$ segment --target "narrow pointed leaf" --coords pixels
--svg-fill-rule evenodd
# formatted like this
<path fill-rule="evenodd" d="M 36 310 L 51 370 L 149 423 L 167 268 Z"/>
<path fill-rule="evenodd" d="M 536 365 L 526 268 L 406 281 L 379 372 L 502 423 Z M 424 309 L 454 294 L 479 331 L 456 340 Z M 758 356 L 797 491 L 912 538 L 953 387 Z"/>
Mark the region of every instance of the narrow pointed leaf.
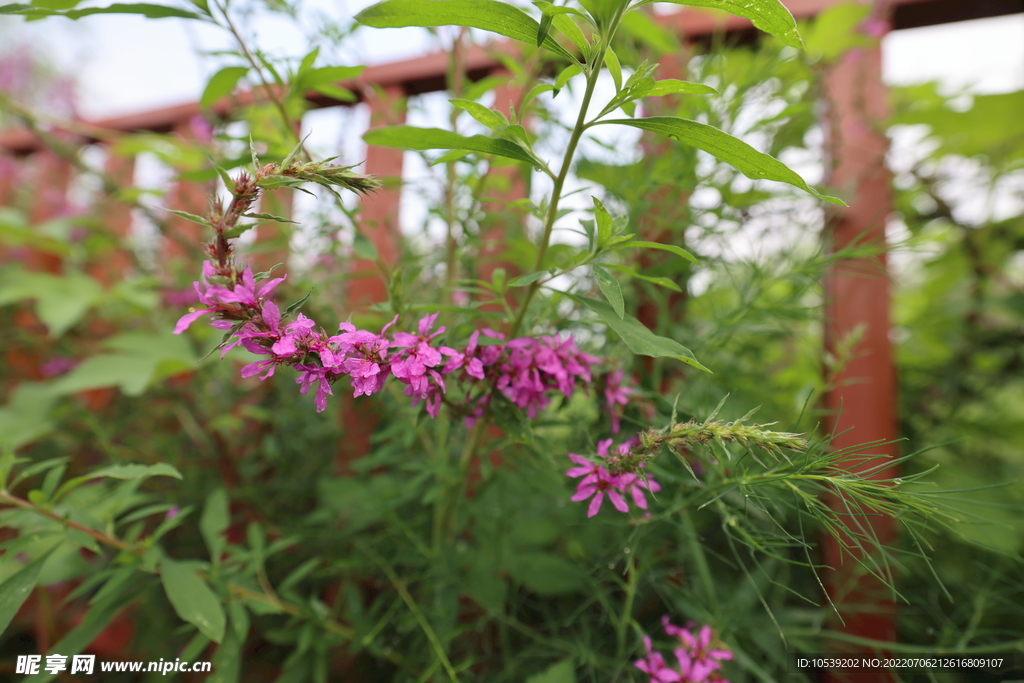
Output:
<path fill-rule="evenodd" d="M 546 14 L 542 17 L 538 30 L 536 45 L 537 47 L 541 47 L 544 41 L 544 39 L 548 37 L 552 23 L 552 15 Z"/>
<path fill-rule="evenodd" d="M 646 97 L 651 96 L 661 96 L 673 94 L 719 94 L 716 89 L 707 85 L 674 79 L 664 79 L 655 82 L 652 86 L 644 91 L 642 96 Z"/>
<path fill-rule="evenodd" d="M 622 319 L 624 315 L 624 301 L 620 286 L 613 276 L 607 270 L 596 264 L 592 264 L 592 268 L 599 287 L 602 292 L 611 305 L 615 313 Z"/>
<path fill-rule="evenodd" d="M 656 133 L 696 147 L 732 165 L 749 178 L 757 180 L 771 180 L 788 183 L 830 203 L 847 206 L 842 200 L 819 193 L 808 185 L 798 174 L 780 161 L 755 149 L 746 143 L 712 126 L 677 117 L 667 116 L 654 116 L 638 119 L 615 119 L 599 122 L 603 124 L 616 124 L 625 125 Z"/>
<path fill-rule="evenodd" d="M 699 266 L 701 265 L 700 261 L 690 253 L 678 246 L 646 241 L 627 241 L 613 246 L 612 248 L 617 250 L 627 248 L 649 248 L 667 251 L 687 260 Z"/>
<path fill-rule="evenodd" d="M 0 14 L 18 14 L 34 18 L 39 18 L 49 16 L 63 16 L 71 19 L 75 19 L 96 14 L 135 14 L 144 16 L 148 18 L 184 18 L 206 20 L 202 15 L 192 12 L 172 7 L 147 3 L 124 4 L 120 3 L 104 7 L 62 10 L 47 9 L 18 3 L 0 6 Z"/>
<path fill-rule="evenodd" d="M 586 306 L 599 315 L 622 339 L 635 354 L 653 357 L 671 357 L 707 372 L 712 372 L 696 360 L 691 351 L 674 340 L 656 335 L 633 316 L 627 315 L 620 318 L 610 305 L 602 301 L 569 294 L 567 295 Z"/>
<path fill-rule="evenodd" d="M 200 106 L 204 108 L 208 107 L 232 92 L 240 79 L 249 72 L 249 67 L 238 66 L 224 67 L 211 77 L 200 99 Z"/>
<path fill-rule="evenodd" d="M 220 643 L 224 634 L 226 620 L 220 601 L 207 585 L 194 571 L 183 564 L 164 558 L 160 563 L 161 580 L 168 598 L 179 617 L 197 627 L 201 633 L 215 642 Z"/>
<path fill-rule="evenodd" d="M 408 126 L 390 126 L 373 129 L 364 134 L 363 138 L 368 144 L 416 150 L 443 149 L 459 149 L 500 156 L 526 162 L 537 166 L 537 162 L 528 152 L 515 142 L 478 135 L 467 137 L 447 130 L 432 128 L 419 128 Z"/>
<path fill-rule="evenodd" d="M 3 633 L 24 602 L 31 593 L 35 585 L 43 565 L 57 546 L 40 555 L 34 560 L 17 571 L 3 582 L 0 586 L 0 633 Z"/>
<path fill-rule="evenodd" d="M 361 23 L 376 28 L 433 27 L 450 25 L 471 27 L 492 32 L 527 43 L 535 44 L 541 25 L 522 10 L 510 4 L 496 0 L 384 0 L 365 9 L 356 15 L 355 19 Z M 541 46 L 568 59 L 573 59 L 570 54 L 548 34 L 543 40 Z"/>
<path fill-rule="evenodd" d="M 650 276 L 639 273 L 631 268 L 617 264 L 601 263 L 602 267 L 618 271 L 626 274 L 632 277 L 652 283 L 681 293 L 683 291 L 677 283 L 667 277 L 659 276 Z"/>
<path fill-rule="evenodd" d="M 199 524 L 200 531 L 209 552 L 211 559 L 215 564 L 219 563 L 226 542 L 222 533 L 228 528 L 230 520 L 229 502 L 226 490 L 219 488 L 208 495 Z"/>
<path fill-rule="evenodd" d="M 789 10 L 778 0 L 661 0 L 682 5 L 718 9 L 751 20 L 754 26 L 776 37 L 786 45 L 800 49 L 803 45 L 795 20 Z M 658 0 L 646 0 L 636 6 L 640 6 Z"/>

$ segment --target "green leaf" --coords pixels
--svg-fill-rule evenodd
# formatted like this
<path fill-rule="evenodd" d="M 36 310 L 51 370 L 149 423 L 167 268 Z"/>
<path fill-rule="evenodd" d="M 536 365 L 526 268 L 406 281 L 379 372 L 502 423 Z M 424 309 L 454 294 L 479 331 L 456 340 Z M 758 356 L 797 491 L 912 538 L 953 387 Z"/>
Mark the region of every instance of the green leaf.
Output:
<path fill-rule="evenodd" d="M 615 85 L 616 93 L 620 91 L 623 85 L 621 67 L 619 60 L 613 50 L 609 47 L 605 53 L 604 62 L 604 66 L 607 67 Z"/>
<path fill-rule="evenodd" d="M 168 598 L 179 617 L 197 627 L 201 633 L 215 642 L 220 643 L 224 634 L 226 618 L 219 600 L 202 579 L 192 570 L 185 565 L 164 557 L 160 563 L 162 583 Z"/>
<path fill-rule="evenodd" d="M 267 213 L 247 213 L 241 215 L 244 217 L 251 218 L 266 222 L 290 223 L 294 224 L 297 221 Z"/>
<path fill-rule="evenodd" d="M 598 247 L 602 247 L 611 239 L 613 232 L 613 221 L 611 216 L 604 206 L 602 202 L 595 197 L 592 197 L 595 209 L 595 217 L 597 225 L 597 234 L 596 238 Z"/>
<path fill-rule="evenodd" d="M 576 683 L 575 668 L 571 659 L 565 659 L 551 666 L 544 671 L 527 679 L 526 683 Z"/>
<path fill-rule="evenodd" d="M 212 664 L 212 672 L 209 677 L 205 679 L 206 683 L 235 683 L 239 680 L 240 666 L 242 657 L 241 647 L 244 636 L 240 637 L 235 633 L 235 629 L 229 629 L 213 657 Z"/>
<path fill-rule="evenodd" d="M 473 118 L 486 127 L 493 129 L 509 125 L 509 122 L 505 116 L 500 113 L 478 103 L 463 99 L 452 99 L 448 101 L 457 108 L 465 111 L 470 114 Z"/>
<path fill-rule="evenodd" d="M 558 76 L 552 88 L 555 95 L 567 84 L 569 80 L 582 72 L 582 70 L 580 66 L 576 64 L 571 64 L 562 71 Z"/>
<path fill-rule="evenodd" d="M 870 47 L 876 39 L 866 35 L 857 28 L 869 16 L 873 9 L 871 5 L 852 2 L 841 2 L 818 13 L 806 34 L 806 49 L 809 57 L 833 61 L 851 49 Z"/>
<path fill-rule="evenodd" d="M 377 28 L 434 27 L 450 25 L 470 27 L 488 31 L 531 44 L 535 44 L 540 28 L 539 23 L 518 7 L 496 0 L 384 0 L 361 11 L 354 18 L 361 23 Z M 541 46 L 565 58 L 575 61 L 570 53 L 563 48 L 549 35 L 544 38 Z"/>
<path fill-rule="evenodd" d="M 7 403 L 0 411 L 0 448 L 13 450 L 48 433 L 55 427 L 49 416 L 50 410 L 58 396 L 48 384 L 25 382 L 15 387 L 11 393 Z M 24 470 L 15 481 L 25 476 Z"/>
<path fill-rule="evenodd" d="M 630 248 L 649 248 L 667 251 L 687 260 L 699 266 L 701 265 L 700 261 L 687 251 L 677 246 L 653 242 L 641 241 L 629 241 L 613 245 L 611 248 L 616 250 Z"/>
<path fill-rule="evenodd" d="M 36 312 L 47 327 L 52 338 L 59 337 L 83 318 L 90 308 L 101 300 L 104 290 L 97 281 L 85 274 L 72 272 L 60 275 L 38 272 L 12 272 L 0 285 L 0 305 L 28 299 L 36 299 Z"/>
<path fill-rule="evenodd" d="M 566 294 L 575 300 L 585 305 L 600 316 L 623 340 L 633 353 L 653 357 L 671 357 L 707 372 L 712 372 L 697 361 L 691 351 L 674 340 L 655 334 L 634 317 L 627 315 L 620 318 L 610 306 L 602 301 Z"/>
<path fill-rule="evenodd" d="M 599 124 L 622 124 L 663 135 L 698 148 L 732 165 L 749 178 L 759 180 L 773 180 L 790 184 L 830 203 L 847 206 L 841 199 L 821 194 L 809 187 L 801 177 L 787 166 L 769 155 L 759 152 L 746 143 L 712 126 L 677 117 L 667 116 L 655 116 L 641 119 L 616 119 L 603 121 Z"/>
<path fill-rule="evenodd" d="M 233 91 L 240 79 L 248 73 L 250 67 L 238 66 L 224 67 L 210 78 L 200 100 L 200 107 L 207 108 Z"/>
<path fill-rule="evenodd" d="M 131 14 L 142 15 L 148 18 L 185 18 L 201 20 L 207 20 L 202 15 L 172 7 L 147 3 L 127 4 L 118 3 L 107 7 L 64 10 L 50 10 L 22 4 L 11 4 L 0 6 L 0 14 L 17 14 L 27 16 L 31 18 L 40 18 L 48 16 L 62 16 L 72 19 L 78 19 L 82 17 L 97 14 Z"/>
<path fill-rule="evenodd" d="M 638 273 L 633 269 L 626 266 L 615 264 L 601 263 L 601 267 L 612 269 L 626 274 L 632 277 L 636 278 L 682 293 L 682 290 L 677 283 L 667 277 L 655 276 L 649 276 Z"/>
<path fill-rule="evenodd" d="M 312 90 L 338 101 L 345 102 L 355 102 L 358 98 L 352 91 L 332 83 L 324 83 L 313 86 Z"/>
<path fill-rule="evenodd" d="M 127 480 L 146 478 L 154 476 L 168 476 L 178 479 L 183 478 L 180 472 L 172 465 L 165 463 L 158 463 L 151 465 L 131 464 L 110 466 L 86 475 L 91 479 L 104 477 Z"/>
<path fill-rule="evenodd" d="M 353 251 L 357 257 L 367 260 L 374 261 L 378 259 L 378 253 L 373 242 L 360 232 L 357 232 L 353 239 Z"/>
<path fill-rule="evenodd" d="M 787 45 L 799 49 L 803 46 L 795 20 L 789 10 L 778 0 L 642 0 L 635 8 L 657 1 L 666 1 L 674 4 L 723 10 L 734 15 L 750 19 L 754 26 L 774 36 Z"/>
<path fill-rule="evenodd" d="M 618 283 L 612 275 L 599 265 L 593 263 L 591 266 L 600 289 L 611 305 L 615 313 L 621 318 L 624 316 L 624 304 L 622 292 Z"/>
<path fill-rule="evenodd" d="M 86 482 L 101 478 L 110 478 L 126 480 L 133 480 L 146 478 L 154 476 L 168 476 L 178 479 L 183 478 L 180 472 L 170 464 L 158 463 L 153 465 L 131 464 L 110 466 L 79 477 L 70 479 L 63 484 L 52 499 L 55 501 L 61 499 L 64 495 Z"/>
<path fill-rule="evenodd" d="M 353 80 L 359 76 L 365 68 L 364 66 L 347 67 L 345 66 L 327 66 L 312 70 L 302 75 L 301 82 L 303 87 L 313 88 L 327 84 L 336 85 L 340 82 Z"/>
<path fill-rule="evenodd" d="M 55 545 L 6 579 L 0 586 L 0 633 L 4 632 L 11 621 L 30 594 L 36 583 L 43 565 L 57 547 Z"/>
<path fill-rule="evenodd" d="M 230 520 L 229 500 L 226 492 L 223 488 L 219 488 L 208 495 L 199 524 L 199 528 L 208 549 L 213 563 L 218 565 L 225 543 L 223 532 L 228 528 Z"/>
<path fill-rule="evenodd" d="M 539 167 L 538 162 L 521 146 L 513 141 L 488 137 L 480 135 L 466 137 L 453 132 L 434 128 L 419 128 L 408 126 L 390 126 L 373 129 L 364 134 L 363 138 L 368 144 L 416 150 L 443 149 L 459 149 L 500 156 L 526 162 Z M 422 0 L 426 2 L 439 2 L 443 0 Z"/>
<path fill-rule="evenodd" d="M 552 21 L 555 27 L 572 42 L 575 47 L 580 50 L 585 59 L 589 57 L 591 47 L 584 34 L 574 21 L 564 14 L 556 14 L 552 16 Z M 558 8 L 561 9 L 570 9 L 568 8 Z"/>
<path fill-rule="evenodd" d="M 119 353 L 105 353 L 86 359 L 68 374 L 52 383 L 51 390 L 57 394 L 68 394 L 80 391 L 110 386 L 118 386 L 126 395 L 133 396 L 141 395 L 151 384 L 164 378 L 192 369 L 196 361 L 195 355 L 187 340 L 168 331 L 160 334 L 137 332 L 124 333 L 103 341 L 103 345 Z"/>
<path fill-rule="evenodd" d="M 508 283 L 508 287 L 521 287 L 529 285 L 537 281 L 550 274 L 547 270 L 540 271 L 536 271 L 516 278 Z"/>
<path fill-rule="evenodd" d="M 210 224 L 208 219 L 201 216 L 189 213 L 184 211 L 164 208 L 164 210 L 182 218 L 209 228 Z"/>
<path fill-rule="evenodd" d="M 552 23 L 553 16 L 549 14 L 544 14 L 539 25 L 536 42 L 536 47 L 541 47 L 546 37 L 548 37 Z"/>
<path fill-rule="evenodd" d="M 716 89 L 706 85 L 675 79 L 664 79 L 655 82 L 652 86 L 644 90 L 642 97 L 655 96 L 661 96 L 673 94 L 719 94 Z"/>

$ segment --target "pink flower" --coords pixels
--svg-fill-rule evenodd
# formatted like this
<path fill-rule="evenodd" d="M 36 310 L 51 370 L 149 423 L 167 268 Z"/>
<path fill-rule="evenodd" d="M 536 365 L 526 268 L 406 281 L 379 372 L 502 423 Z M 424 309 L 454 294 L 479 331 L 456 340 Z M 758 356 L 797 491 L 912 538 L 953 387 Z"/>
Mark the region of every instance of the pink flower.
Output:
<path fill-rule="evenodd" d="M 654 493 L 661 490 L 660 485 L 649 476 L 642 478 L 636 474 L 622 475 L 624 480 L 624 492 L 630 494 L 635 505 L 642 510 L 648 510 L 648 504 L 643 492 L 645 490 Z"/>
<path fill-rule="evenodd" d="M 588 509 L 588 517 L 594 517 L 599 511 L 606 493 L 613 506 L 621 512 L 628 512 L 628 506 L 618 490 L 622 487 L 621 477 L 611 475 L 603 468 L 599 467 L 597 472 L 586 477 L 581 481 L 576 492 L 570 499 L 574 502 L 579 502 L 593 496 Z"/>
<path fill-rule="evenodd" d="M 604 393 L 606 407 L 610 415 L 612 426 L 612 433 L 616 434 L 620 431 L 621 425 L 620 420 L 621 412 L 617 406 L 625 406 L 628 402 L 628 396 L 634 392 L 634 389 L 622 386 L 623 370 L 617 370 L 607 374 L 606 385 Z"/>
<path fill-rule="evenodd" d="M 305 395 L 313 385 L 317 385 L 317 390 L 315 402 L 317 412 L 322 412 L 326 409 L 327 395 L 333 395 L 328 377 L 329 369 L 324 367 L 313 365 L 296 365 L 296 367 L 301 373 L 295 382 L 301 385 L 300 393 Z"/>
<path fill-rule="evenodd" d="M 566 476 L 574 478 L 579 477 L 588 477 L 592 475 L 597 475 L 602 468 L 598 465 L 583 457 L 577 454 L 569 453 L 567 457 L 579 466 L 572 468 L 566 472 Z"/>
<path fill-rule="evenodd" d="M 667 615 L 661 619 L 666 633 L 679 639 L 681 647 L 675 648 L 673 652 L 677 661 L 677 669 L 669 667 L 660 653 L 653 651 L 650 637 L 644 636 L 645 657 L 634 662 L 635 666 L 649 675 L 652 683 L 702 683 L 713 680 L 717 683 L 729 683 L 714 673 L 721 666 L 720 661 L 734 658 L 731 651 L 719 649 L 709 649 L 713 634 L 711 628 L 705 625 L 701 628 L 699 636 L 695 637 L 688 630 L 670 623 Z"/>
<path fill-rule="evenodd" d="M 432 348 L 429 341 L 445 331 L 444 325 L 431 335 L 430 331 L 439 313 L 435 313 L 421 319 L 418 326 L 419 336 L 397 331 L 393 336 L 395 348 L 406 348 L 390 358 L 392 374 L 401 381 L 409 385 L 405 393 L 409 396 L 425 399 L 432 390 L 431 387 L 439 387 L 442 393 L 446 390 L 439 374 L 431 369 L 441 364 L 443 354 L 454 357 L 458 353 L 449 347 Z"/>
<path fill-rule="evenodd" d="M 253 307 L 258 306 L 259 299 L 268 296 L 275 287 L 285 280 L 287 276 L 269 280 L 260 285 L 259 290 L 257 290 L 251 267 L 246 267 L 242 274 L 242 282 L 236 285 L 231 291 L 221 288 L 225 292 L 220 294 L 220 302 L 225 303 L 238 303 Z"/>
<path fill-rule="evenodd" d="M 648 674 L 652 683 L 675 683 L 683 680 L 680 673 L 668 667 L 661 653 L 652 650 L 652 642 L 649 636 L 644 636 L 643 640 L 647 656 L 634 662 L 634 665 L 642 671 Z"/>
<path fill-rule="evenodd" d="M 357 330 L 349 322 L 338 325 L 342 333 L 327 340 L 338 345 L 334 360 L 341 358 L 339 368 L 341 372 L 350 376 L 354 390 L 354 397 L 373 394 L 381 390 L 391 370 L 385 359 L 390 343 L 383 335 L 396 320 L 397 316 L 381 330 L 379 336 L 364 330 Z"/>

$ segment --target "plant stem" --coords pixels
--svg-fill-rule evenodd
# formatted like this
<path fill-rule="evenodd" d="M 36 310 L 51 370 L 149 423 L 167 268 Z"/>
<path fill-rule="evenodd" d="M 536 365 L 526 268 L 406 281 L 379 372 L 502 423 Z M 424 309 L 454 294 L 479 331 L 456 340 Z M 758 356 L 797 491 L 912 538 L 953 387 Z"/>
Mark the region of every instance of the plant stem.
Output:
<path fill-rule="evenodd" d="M 312 159 L 302 143 L 296 123 L 292 119 L 283 103 L 279 97 L 275 87 L 269 83 L 263 73 L 262 67 L 251 52 L 228 13 L 226 4 L 215 3 L 224 18 L 227 30 L 231 33 L 246 59 L 257 74 L 264 88 L 266 94 L 280 114 L 282 123 L 288 134 L 299 142 L 303 153 L 307 159 Z"/>
<path fill-rule="evenodd" d="M 572 160 L 579 142 L 587 127 L 586 116 L 604 62 L 604 58 L 622 16 L 621 8 L 610 23 L 608 34 L 603 37 L 601 48 L 597 52 L 587 74 L 586 88 L 576 122 L 571 134 L 559 172 L 555 178 L 544 229 L 539 246 L 534 271 L 538 271 L 542 269 L 558 212 L 559 204 L 564 184 L 570 170 Z M 514 337 L 519 332 L 529 305 L 540 286 L 539 282 L 533 282 L 529 286 L 510 331 L 510 337 Z"/>

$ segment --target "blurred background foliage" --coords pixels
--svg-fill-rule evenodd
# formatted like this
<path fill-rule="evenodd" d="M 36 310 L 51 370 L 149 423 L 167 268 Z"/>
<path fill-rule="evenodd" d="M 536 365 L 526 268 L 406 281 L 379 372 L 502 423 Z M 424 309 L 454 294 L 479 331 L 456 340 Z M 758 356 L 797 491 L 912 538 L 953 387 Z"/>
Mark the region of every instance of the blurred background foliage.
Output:
<path fill-rule="evenodd" d="M 157 268 L 145 237 L 134 244 L 134 277 L 111 283 L 97 274 L 118 243 L 104 228 L 102 184 L 82 174 L 87 201 L 40 225 L 28 221 L 31 188 L 0 211 L 0 244 L 52 255 L 64 269 L 56 276 L 5 259 L 0 276 L 1 444 L 24 459 L 29 477 L 7 490 L 114 537 L 159 539 L 162 552 L 202 571 L 229 608 L 222 645 L 180 621 L 158 581 L 130 581 L 123 569 L 154 562 L 149 552 L 131 560 L 26 509 L 4 508 L 2 580 L 55 544 L 29 605 L 0 638 L 2 659 L 77 646 L 113 659 L 213 658 L 217 681 L 440 680 L 453 662 L 461 680 L 550 682 L 643 680 L 630 663 L 664 614 L 711 625 L 738 656 L 723 672 L 731 681 L 782 679 L 786 650 L 823 651 L 832 620 L 806 553 L 788 534 L 820 532 L 769 490 L 757 506 L 738 497 L 698 511 L 701 489 L 684 469 L 660 461 L 651 468 L 663 488 L 649 520 L 605 513 L 590 521 L 570 498 L 565 452 L 587 453 L 610 427 L 597 395 L 558 401 L 531 425 L 509 410 L 455 513 L 452 533 L 437 535 L 437 502 L 450 484 L 466 435 L 456 423 L 428 420 L 396 387 L 351 409 L 377 416 L 372 453 L 336 466 L 346 437 L 338 411 L 317 414 L 286 372 L 264 382 L 237 379 L 243 350 L 221 363 L 209 354 L 221 334 L 199 325 L 185 338 L 169 334 L 199 264 L 197 250 Z M 961 489 L 962 523 L 928 533 L 930 563 L 904 538 L 906 554 L 893 557 L 900 596 L 900 647 L 928 646 L 963 652 L 1019 649 L 1024 644 L 1020 563 L 1024 457 L 1022 346 L 1024 224 L 1021 199 L 1024 93 L 948 98 L 933 84 L 892 90 L 896 213 L 891 228 L 903 453 L 923 452 L 902 465 L 908 479 L 925 470 L 940 489 Z M 832 259 L 820 237 L 829 217 L 815 200 L 754 181 L 690 147 L 645 140 L 642 155 L 612 143 L 587 147 L 575 175 L 636 231 L 691 250 L 703 266 L 661 255 L 624 259 L 626 308 L 657 332 L 689 347 L 713 375 L 696 372 L 671 360 L 634 358 L 600 327 L 566 319 L 557 325 L 637 377 L 641 389 L 623 417 L 627 434 L 678 416 L 703 420 L 722 402 L 731 419 L 760 406 L 756 420 L 814 435 L 822 419 L 821 397 L 844 358 L 826 356 L 821 343 L 822 274 Z M 805 27 L 807 53 L 765 39 L 755 45 L 713 40 L 679 61 L 675 39 L 652 26 L 634 26 L 615 49 L 627 70 L 646 60 L 675 59 L 680 78 L 715 86 L 722 97 L 691 97 L 661 105 L 660 112 L 704 121 L 748 140 L 818 183 L 827 169 L 817 100 L 823 76 L 845 50 L 867 47 L 852 29 L 864 16 L 847 5 Z M 313 292 L 303 309 L 316 320 L 341 320 L 338 266 L 367 247 L 353 231 L 358 208 L 320 205 L 307 213 L 304 239 L 284 229 L 257 249 L 320 253 L 292 264 L 285 301 Z M 390 306 L 406 311 L 441 308 L 452 334 L 465 336 L 478 318 L 448 303 L 454 283 L 444 278 L 445 246 L 426 225 L 405 243 L 402 269 L 392 275 Z M 463 273 L 472 276 L 493 206 L 473 191 L 493 169 L 473 159 L 434 167 L 454 198 L 430 207 L 425 216 L 458 223 Z M 123 140 L 121 153 L 148 152 L 195 181 L 212 179 L 197 145 L 161 135 Z M 215 126 L 213 146 L 222 160 L 245 156 L 249 133 L 267 142 L 267 159 L 282 155 L 280 135 L 262 110 L 248 113 L 248 125 Z M 60 482 L 105 465 L 170 463 L 183 477 L 99 480 L 60 495 Z M 511 269 L 530 270 L 534 256 L 514 225 L 502 257 Z M 545 99 L 533 113 L 538 137 L 565 135 L 557 106 Z M 731 464 L 701 449 L 692 462 L 707 482 L 729 480 Z M 152 190 L 121 188 L 119 200 L 134 201 Z M 391 317 L 379 310 L 366 320 L 378 327 Z M 563 303 L 554 297 L 540 304 L 555 313 Z"/>

